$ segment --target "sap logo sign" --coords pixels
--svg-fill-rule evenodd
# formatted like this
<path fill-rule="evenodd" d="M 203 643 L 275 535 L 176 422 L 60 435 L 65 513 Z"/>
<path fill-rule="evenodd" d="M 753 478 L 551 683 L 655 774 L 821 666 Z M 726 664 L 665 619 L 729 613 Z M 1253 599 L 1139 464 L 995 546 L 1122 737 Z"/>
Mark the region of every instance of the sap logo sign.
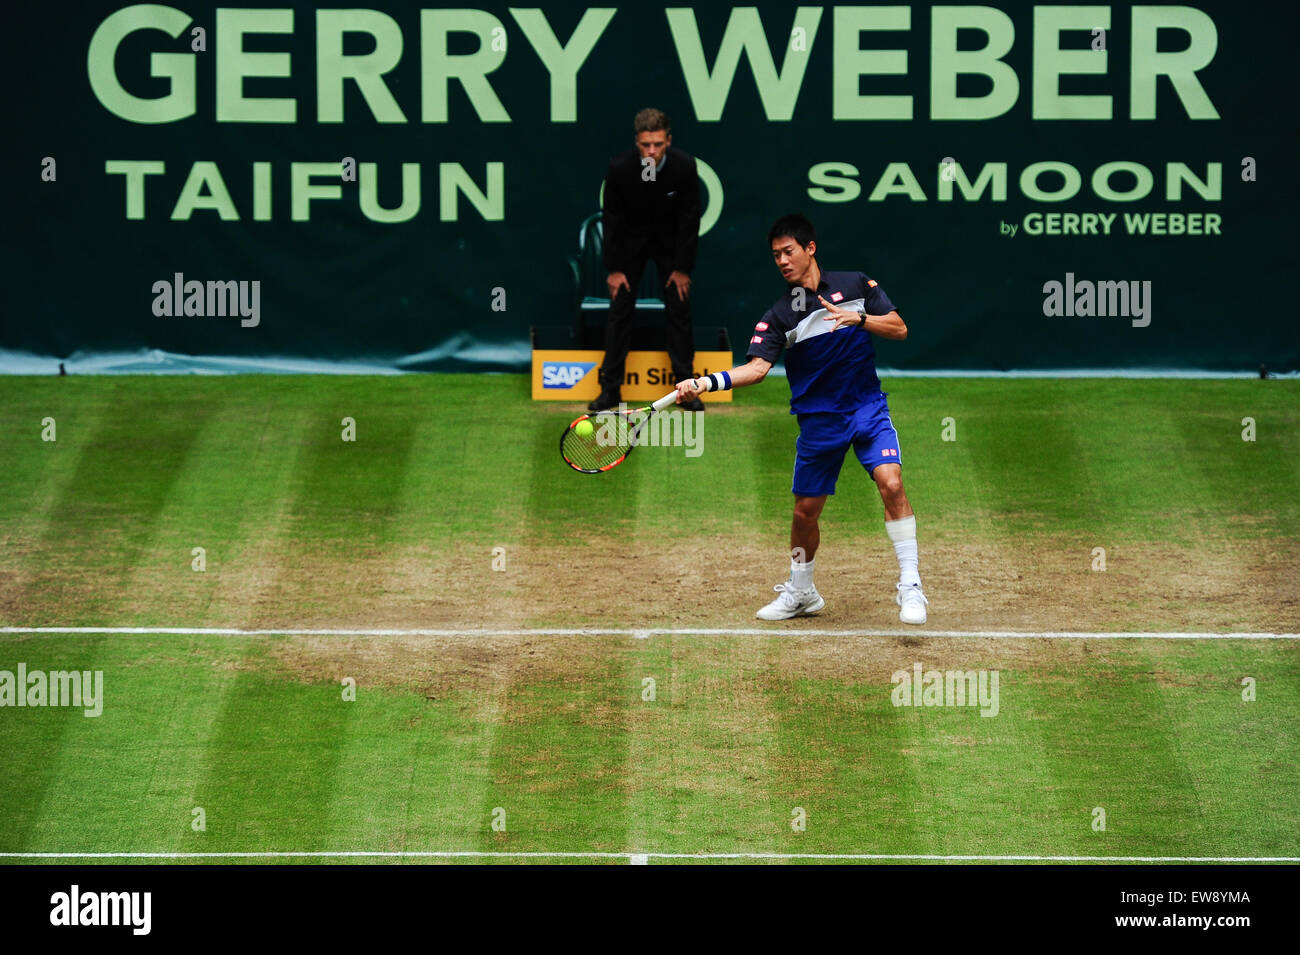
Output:
<path fill-rule="evenodd" d="M 592 362 L 544 362 L 542 370 L 542 383 L 544 388 L 556 388 L 567 389 L 571 388 L 585 377 L 596 364 Z"/>

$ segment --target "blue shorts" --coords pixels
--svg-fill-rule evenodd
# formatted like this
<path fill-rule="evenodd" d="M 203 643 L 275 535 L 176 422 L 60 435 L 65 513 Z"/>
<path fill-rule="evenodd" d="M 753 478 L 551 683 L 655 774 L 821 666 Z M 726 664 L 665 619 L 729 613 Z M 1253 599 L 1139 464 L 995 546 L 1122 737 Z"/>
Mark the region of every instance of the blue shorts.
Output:
<path fill-rule="evenodd" d="M 801 433 L 797 439 L 792 491 L 796 496 L 817 496 L 834 494 L 838 476 L 847 451 L 851 446 L 864 467 L 870 473 L 881 464 L 901 464 L 898 436 L 890 417 L 885 394 L 881 391 L 854 413 L 814 413 L 797 415 Z"/>

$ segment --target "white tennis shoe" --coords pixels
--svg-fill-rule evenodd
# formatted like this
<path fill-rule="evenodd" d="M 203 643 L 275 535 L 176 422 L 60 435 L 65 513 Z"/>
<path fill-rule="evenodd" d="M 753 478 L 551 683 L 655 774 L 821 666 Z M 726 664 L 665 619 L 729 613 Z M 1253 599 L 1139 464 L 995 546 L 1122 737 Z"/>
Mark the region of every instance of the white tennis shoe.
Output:
<path fill-rule="evenodd" d="M 804 590 L 795 590 L 790 580 L 773 586 L 779 597 L 756 612 L 757 618 L 765 620 L 780 620 L 814 613 L 823 609 L 826 603 L 814 586 Z"/>
<path fill-rule="evenodd" d="M 919 584 L 907 586 L 899 582 L 896 601 L 900 606 L 900 621 L 909 624 L 924 624 L 927 619 L 927 610 L 928 600 L 924 595 Z"/>

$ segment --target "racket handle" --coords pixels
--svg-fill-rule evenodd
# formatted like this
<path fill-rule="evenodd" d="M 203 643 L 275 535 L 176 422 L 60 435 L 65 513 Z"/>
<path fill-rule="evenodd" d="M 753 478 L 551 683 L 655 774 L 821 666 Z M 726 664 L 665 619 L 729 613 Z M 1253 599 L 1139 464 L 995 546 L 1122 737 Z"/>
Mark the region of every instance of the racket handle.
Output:
<path fill-rule="evenodd" d="M 677 392 L 674 390 L 654 402 L 652 406 L 656 412 L 662 411 L 676 403 L 677 396 Z"/>

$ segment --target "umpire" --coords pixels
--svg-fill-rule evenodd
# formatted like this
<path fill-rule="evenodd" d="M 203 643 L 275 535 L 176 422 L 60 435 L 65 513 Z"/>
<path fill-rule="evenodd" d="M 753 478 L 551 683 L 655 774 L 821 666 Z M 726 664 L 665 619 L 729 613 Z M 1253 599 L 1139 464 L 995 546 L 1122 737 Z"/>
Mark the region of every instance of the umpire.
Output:
<path fill-rule="evenodd" d="M 611 303 L 608 317 L 604 361 L 600 371 L 601 395 L 588 406 L 594 412 L 619 405 L 638 286 L 649 260 L 655 262 L 667 315 L 667 348 L 675 381 L 693 378 L 694 347 L 689 300 L 691 279 L 698 243 L 700 216 L 699 181 L 695 158 L 673 146 L 669 116 L 650 107 L 637 113 L 634 120 L 635 147 L 611 159 L 606 176 L 603 201 L 604 257 Z M 702 411 L 704 406 L 698 398 L 681 403 L 686 410 Z"/>

